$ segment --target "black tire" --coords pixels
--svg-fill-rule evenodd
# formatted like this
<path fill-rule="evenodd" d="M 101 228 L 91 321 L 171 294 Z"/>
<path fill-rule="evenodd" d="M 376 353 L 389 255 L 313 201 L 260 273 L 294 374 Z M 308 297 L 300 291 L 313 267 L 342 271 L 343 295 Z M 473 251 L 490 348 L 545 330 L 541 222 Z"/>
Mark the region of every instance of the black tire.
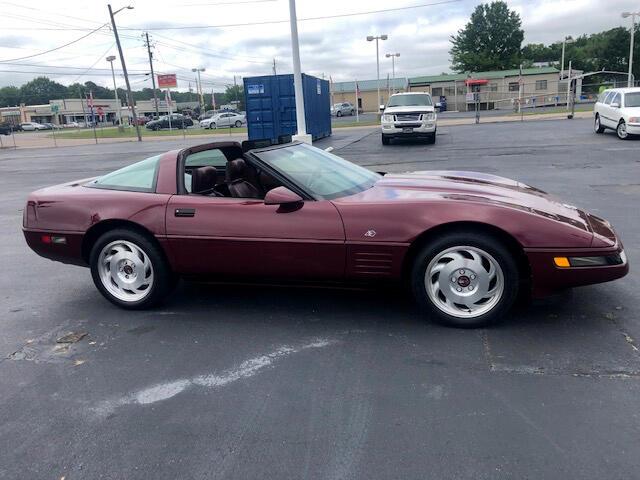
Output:
<path fill-rule="evenodd" d="M 600 134 L 604 133 L 605 129 L 601 124 L 599 115 L 596 115 L 594 121 L 594 129 L 595 133 Z"/>
<path fill-rule="evenodd" d="M 411 272 L 410 283 L 413 294 L 422 311 L 433 321 L 446 326 L 465 328 L 476 328 L 488 326 L 501 320 L 513 305 L 518 296 L 520 285 L 520 276 L 514 254 L 500 241 L 491 235 L 480 232 L 459 230 L 447 233 L 431 241 L 420 249 L 415 257 Z M 478 316 L 472 317 L 461 317 L 452 315 L 446 312 L 434 303 L 429 296 L 425 282 L 426 269 L 434 258 L 448 249 L 461 246 L 472 247 L 479 249 L 491 255 L 500 267 L 503 277 L 503 289 L 502 294 L 490 310 Z"/>
<path fill-rule="evenodd" d="M 146 236 L 133 230 L 125 228 L 120 228 L 106 232 L 96 241 L 91 250 L 89 263 L 93 280 L 96 287 L 105 298 L 119 307 L 127 309 L 146 309 L 158 304 L 164 300 L 177 284 L 178 278 L 171 270 L 163 252 L 157 244 Z M 153 282 L 150 287 L 149 293 L 141 299 L 136 301 L 125 301 L 118 298 L 108 291 L 102 282 L 98 268 L 100 254 L 105 246 L 114 241 L 126 241 L 134 244 L 145 252 L 151 263 L 153 270 Z"/>
<path fill-rule="evenodd" d="M 427 143 L 430 144 L 435 144 L 436 142 L 436 132 L 435 132 L 431 134 L 430 135 L 427 139 Z"/>
<path fill-rule="evenodd" d="M 236 128 L 240 128 L 242 126 L 242 122 L 238 120 L 237 120 L 234 125 L 235 125 Z"/>
<path fill-rule="evenodd" d="M 336 114 L 337 117 L 341 117 L 342 115 L 341 111 L 338 111 Z"/>
<path fill-rule="evenodd" d="M 391 139 L 383 134 L 382 133 L 381 139 L 382 137 L 382 144 L 385 145 L 389 145 Z"/>
<path fill-rule="evenodd" d="M 627 140 L 629 138 L 629 134 L 627 133 L 626 132 L 626 123 L 622 120 L 621 119 L 616 129 L 616 133 L 619 139 L 623 140 Z"/>

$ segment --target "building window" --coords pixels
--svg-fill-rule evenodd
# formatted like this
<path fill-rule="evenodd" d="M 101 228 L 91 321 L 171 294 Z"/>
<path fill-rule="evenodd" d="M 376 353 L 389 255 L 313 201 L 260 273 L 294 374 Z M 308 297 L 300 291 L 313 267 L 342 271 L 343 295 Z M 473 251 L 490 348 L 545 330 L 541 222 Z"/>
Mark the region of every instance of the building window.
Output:
<path fill-rule="evenodd" d="M 498 87 L 497 83 L 493 83 L 489 84 L 489 90 L 492 92 L 496 92 L 498 91 Z"/>
<path fill-rule="evenodd" d="M 547 90 L 547 80 L 537 80 L 535 83 L 535 89 L 538 90 Z"/>
<path fill-rule="evenodd" d="M 454 96 L 455 94 L 455 90 L 453 86 L 449 86 L 451 87 L 446 87 L 444 88 L 444 92 L 445 96 Z"/>
<path fill-rule="evenodd" d="M 508 86 L 509 91 L 512 92 L 518 92 L 519 90 L 519 83 L 517 82 L 510 82 Z"/>
<path fill-rule="evenodd" d="M 432 88 L 432 97 L 438 97 L 442 96 L 443 92 L 443 88 L 441 87 L 436 87 Z"/>

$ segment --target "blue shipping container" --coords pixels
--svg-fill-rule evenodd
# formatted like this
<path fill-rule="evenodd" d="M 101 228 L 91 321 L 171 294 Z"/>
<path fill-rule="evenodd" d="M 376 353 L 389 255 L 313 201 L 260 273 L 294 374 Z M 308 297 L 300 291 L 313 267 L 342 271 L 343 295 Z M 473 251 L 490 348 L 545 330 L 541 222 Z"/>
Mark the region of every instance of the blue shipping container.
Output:
<path fill-rule="evenodd" d="M 289 74 L 277 75 L 244 78 L 244 88 L 249 140 L 271 139 L 275 142 L 280 135 L 293 135 L 297 133 L 296 112 L 293 75 Z M 314 140 L 331 135 L 331 123 L 329 82 L 309 75 L 302 74 L 307 134 L 311 134 Z"/>

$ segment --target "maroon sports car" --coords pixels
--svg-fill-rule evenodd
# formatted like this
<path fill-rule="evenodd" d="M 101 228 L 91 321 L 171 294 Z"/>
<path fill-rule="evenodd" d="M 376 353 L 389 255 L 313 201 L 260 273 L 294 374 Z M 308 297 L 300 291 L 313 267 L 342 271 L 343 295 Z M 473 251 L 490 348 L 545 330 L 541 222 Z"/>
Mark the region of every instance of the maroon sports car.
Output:
<path fill-rule="evenodd" d="M 529 291 L 537 297 L 565 288 L 608 281 L 624 276 L 629 268 L 621 243 L 608 222 L 534 188 L 506 178 L 481 173 L 438 171 L 397 174 L 375 173 L 320 149 L 302 143 L 271 144 L 218 142 L 160 154 L 98 178 L 81 180 L 36 191 L 30 195 L 24 212 L 23 228 L 28 245 L 40 255 L 61 262 L 89 266 L 97 289 L 111 302 L 125 308 L 147 308 L 161 301 L 170 293 L 178 278 L 212 278 L 218 281 L 276 281 L 372 284 L 382 282 L 405 282 L 430 318 L 445 324 L 467 327 L 485 325 L 503 317 L 520 292 Z"/>

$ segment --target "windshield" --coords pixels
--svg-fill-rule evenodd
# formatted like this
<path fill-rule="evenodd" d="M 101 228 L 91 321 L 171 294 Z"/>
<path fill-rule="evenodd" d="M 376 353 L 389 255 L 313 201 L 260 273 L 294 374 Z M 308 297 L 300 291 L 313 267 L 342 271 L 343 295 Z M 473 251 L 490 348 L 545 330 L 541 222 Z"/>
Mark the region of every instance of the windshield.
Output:
<path fill-rule="evenodd" d="M 369 188 L 380 179 L 380 175 L 345 160 L 335 155 L 305 144 L 299 144 L 293 146 L 257 152 L 256 155 L 263 161 L 281 173 L 303 189 L 317 199 L 333 199 L 358 193 Z"/>
<path fill-rule="evenodd" d="M 342 104 L 338 103 L 336 104 L 334 104 L 333 107 L 335 109 L 341 108 Z"/>
<path fill-rule="evenodd" d="M 628 107 L 640 107 L 640 92 L 635 92 L 633 93 L 627 93 L 625 96 L 625 106 Z"/>
<path fill-rule="evenodd" d="M 412 94 L 410 95 L 399 95 L 390 97 L 387 107 L 406 106 L 433 106 L 432 100 L 430 95 L 426 94 Z"/>

